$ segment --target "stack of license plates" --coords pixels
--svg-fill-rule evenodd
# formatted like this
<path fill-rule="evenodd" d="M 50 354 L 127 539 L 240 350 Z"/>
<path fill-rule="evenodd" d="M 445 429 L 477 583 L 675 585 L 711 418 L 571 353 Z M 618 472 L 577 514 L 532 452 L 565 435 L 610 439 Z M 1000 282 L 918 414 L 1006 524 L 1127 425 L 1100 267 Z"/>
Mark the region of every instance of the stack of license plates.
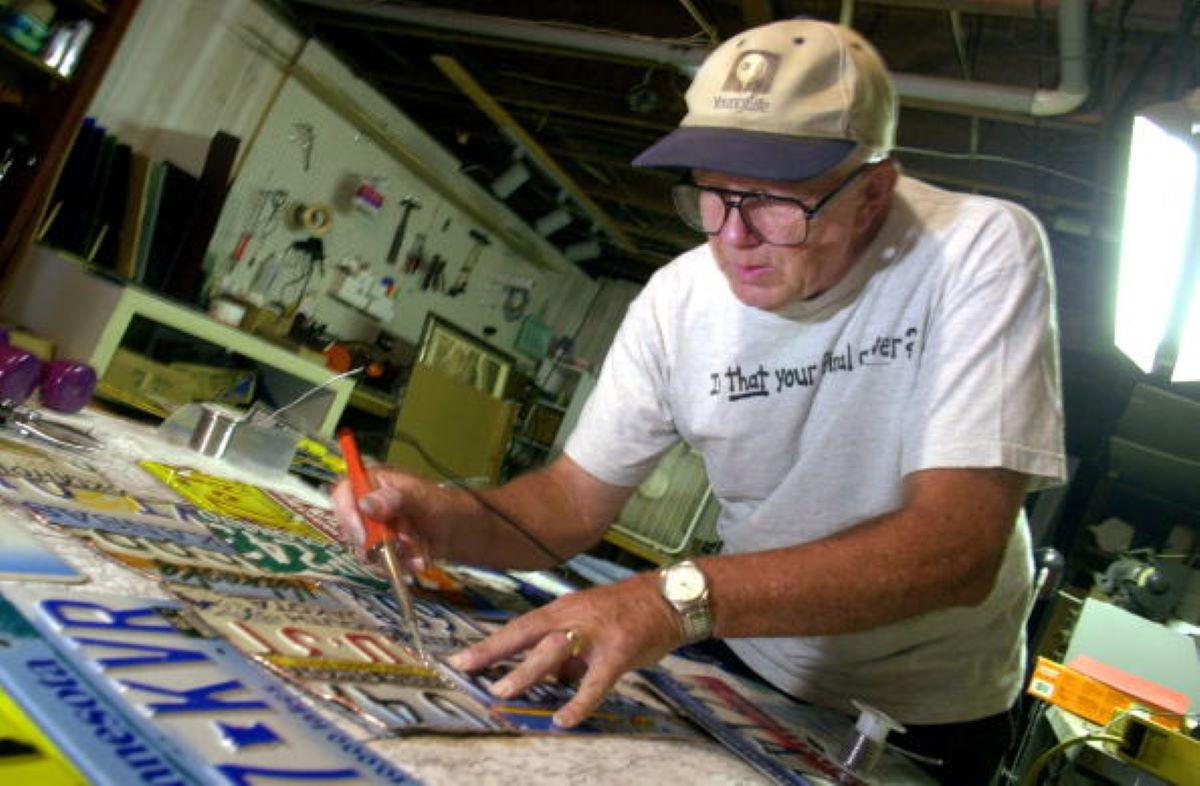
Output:
<path fill-rule="evenodd" d="M 438 657 L 480 639 L 495 622 L 545 600 L 545 590 L 514 576 L 447 567 L 423 574 L 414 588 L 420 634 L 433 659 L 420 659 L 386 584 L 336 542 L 337 523 L 327 508 L 244 483 L 162 463 L 142 461 L 142 469 L 162 484 L 155 493 L 125 493 L 90 463 L 0 441 L 0 546 L 0 577 L 22 580 L 0 584 L 0 725 L 12 755 L 0 761 L 4 783 L 251 784 L 306 782 L 416 783 L 401 761 L 383 760 L 365 743 L 376 737 L 416 734 L 568 733 L 551 724 L 552 713 L 573 695 L 570 686 L 546 683 L 515 699 L 496 700 L 486 688 L 513 666 L 511 662 L 472 676 L 458 673 Z M 631 689 L 612 694 L 592 719 L 569 733 L 611 733 L 694 739 L 693 727 Z M 122 593 L 111 584 L 81 585 L 89 578 L 50 546 L 71 543 L 160 586 L 159 593 Z"/>

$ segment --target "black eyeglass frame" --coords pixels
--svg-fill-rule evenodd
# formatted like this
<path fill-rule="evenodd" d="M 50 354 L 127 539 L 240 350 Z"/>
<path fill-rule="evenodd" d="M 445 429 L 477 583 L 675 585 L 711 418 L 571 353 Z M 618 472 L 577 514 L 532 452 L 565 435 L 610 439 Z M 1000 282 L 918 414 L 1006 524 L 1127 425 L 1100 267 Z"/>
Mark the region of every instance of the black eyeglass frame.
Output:
<path fill-rule="evenodd" d="M 690 178 L 672 187 L 672 200 L 681 219 L 692 229 L 708 236 L 718 235 L 728 220 L 731 209 L 737 208 L 742 222 L 758 240 L 768 245 L 783 247 L 798 247 L 807 242 L 809 226 L 822 210 L 860 175 L 876 163 L 872 162 L 863 164 L 856 168 L 811 207 L 798 198 L 782 196 L 758 191 L 741 191 L 708 186 L 697 183 Z M 743 205 L 747 199 L 753 199 L 792 204 L 799 207 L 805 218 L 804 235 L 800 240 L 792 243 L 777 243 L 767 240 L 744 212 Z M 690 223 L 679 209 L 678 195 L 680 187 L 687 187 L 720 195 L 724 209 L 722 220 L 715 230 L 709 231 Z"/>

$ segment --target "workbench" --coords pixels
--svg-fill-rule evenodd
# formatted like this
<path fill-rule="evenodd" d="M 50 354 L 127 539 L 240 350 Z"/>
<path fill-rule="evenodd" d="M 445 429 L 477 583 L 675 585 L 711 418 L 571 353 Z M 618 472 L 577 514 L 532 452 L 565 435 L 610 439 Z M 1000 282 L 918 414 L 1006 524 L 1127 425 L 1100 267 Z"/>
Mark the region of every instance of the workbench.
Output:
<path fill-rule="evenodd" d="M 588 735 L 456 736 L 416 735 L 370 741 L 368 747 L 429 786 L 505 784 L 611 783 L 615 784 L 676 783 L 748 786 L 771 782 L 724 748 L 704 738 L 688 742 L 667 739 Z M 209 474 L 228 476 L 295 495 L 312 504 L 327 505 L 326 495 L 288 474 L 265 474 L 242 467 L 232 468 L 227 463 L 161 440 L 152 428 L 92 409 L 63 419 L 90 430 L 107 444 L 103 451 L 88 458 L 116 485 L 131 494 L 163 499 L 172 494 L 135 463 L 144 459 L 189 466 Z M 105 593 L 167 599 L 165 591 L 154 581 L 101 557 L 78 539 L 35 521 L 21 522 L 90 579 L 86 584 L 58 585 L 65 594 Z M 933 782 L 891 753 L 885 754 L 878 783 L 924 786 Z M 367 739 L 366 732 L 331 712 L 328 719 L 356 739 Z M 689 661 L 688 670 L 712 668 L 701 665 Z M 813 786 L 828 782 L 813 778 Z M 20 515 L 10 510 L 0 515 Z"/>
<path fill-rule="evenodd" d="M 5 319 L 55 341 L 58 356 L 88 362 L 102 378 L 135 320 L 148 320 L 257 363 L 264 378 L 273 383 L 276 397 L 285 402 L 335 376 L 324 365 L 250 333 L 215 320 L 194 307 L 164 297 L 131 284 L 124 284 L 102 275 L 52 249 L 37 246 L 22 267 L 0 309 Z M 354 390 L 354 380 L 341 378 L 313 396 L 293 412 L 314 425 L 322 435 L 331 436 Z"/>

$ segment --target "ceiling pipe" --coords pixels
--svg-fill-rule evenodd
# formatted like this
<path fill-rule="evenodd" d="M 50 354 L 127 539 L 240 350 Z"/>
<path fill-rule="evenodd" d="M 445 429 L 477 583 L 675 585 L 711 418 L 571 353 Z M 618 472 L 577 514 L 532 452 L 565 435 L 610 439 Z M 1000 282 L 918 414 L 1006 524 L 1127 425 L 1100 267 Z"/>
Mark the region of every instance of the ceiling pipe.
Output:
<path fill-rule="evenodd" d="M 677 44 L 635 36 L 596 32 L 503 17 L 409 5 L 385 4 L 372 0 L 294 0 L 295 3 L 346 13 L 491 38 L 499 38 L 557 48 L 587 52 L 608 57 L 621 57 L 640 62 L 649 62 L 677 67 L 690 66 L 692 74 L 708 53 L 708 48 Z"/>
<path fill-rule="evenodd" d="M 340 12 L 453 31 L 591 53 L 607 57 L 619 56 L 638 61 L 670 65 L 691 76 L 706 56 L 708 49 L 634 36 L 588 31 L 509 18 L 407 5 L 381 4 L 372 0 L 293 0 L 298 3 Z M 959 112 L 982 110 L 1041 117 L 1066 114 L 1080 107 L 1088 96 L 1087 49 L 1087 0 L 1058 0 L 1059 85 L 1053 89 L 1038 89 L 911 74 L 892 73 L 900 98 Z M 841 19 L 846 22 L 853 16 L 854 0 L 843 0 Z"/>
<path fill-rule="evenodd" d="M 989 110 L 1042 117 L 1066 114 L 1080 107 L 1088 97 L 1087 0 L 1058 0 L 1058 39 L 1059 85 L 1053 89 L 1031 89 L 1012 86 L 909 74 L 894 73 L 893 78 L 899 95 L 903 98 L 953 110 Z"/>

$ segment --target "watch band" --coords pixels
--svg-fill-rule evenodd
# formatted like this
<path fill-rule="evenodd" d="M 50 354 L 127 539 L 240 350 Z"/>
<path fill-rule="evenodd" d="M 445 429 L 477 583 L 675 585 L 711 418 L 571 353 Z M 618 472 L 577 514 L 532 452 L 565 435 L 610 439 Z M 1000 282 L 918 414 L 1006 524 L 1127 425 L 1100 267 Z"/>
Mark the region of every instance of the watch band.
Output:
<path fill-rule="evenodd" d="M 700 606 L 688 609 L 677 609 L 684 626 L 685 634 L 688 645 L 707 639 L 711 636 L 713 628 L 713 620 L 706 601 Z"/>

